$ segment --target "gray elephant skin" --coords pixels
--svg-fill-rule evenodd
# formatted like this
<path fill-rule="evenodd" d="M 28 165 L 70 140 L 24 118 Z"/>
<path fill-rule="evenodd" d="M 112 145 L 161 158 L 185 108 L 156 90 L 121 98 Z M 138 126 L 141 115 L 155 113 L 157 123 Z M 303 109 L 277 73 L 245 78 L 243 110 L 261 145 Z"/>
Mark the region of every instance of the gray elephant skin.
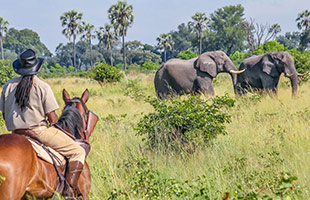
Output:
<path fill-rule="evenodd" d="M 292 90 L 292 96 L 296 95 L 298 86 L 297 82 L 298 80 L 298 76 L 303 76 L 297 72 L 294 64 L 294 60 L 291 55 L 287 52 L 281 52 L 272 52 L 261 55 L 255 55 L 248 58 L 243 61 L 240 66 L 239 70 L 245 70 L 242 74 L 238 74 L 237 79 L 237 95 L 243 95 L 249 91 L 254 92 L 266 92 L 269 94 L 273 94 L 277 96 L 279 79 L 281 74 L 284 73 L 286 77 L 290 78 Z"/>
<path fill-rule="evenodd" d="M 208 95 L 214 95 L 214 89 L 212 84 L 212 80 L 216 77 L 218 73 L 225 72 L 230 74 L 233 82 L 234 89 L 236 89 L 237 74 L 242 72 L 237 71 L 235 66 L 227 55 L 222 51 L 214 51 L 210 52 L 206 52 L 195 58 L 189 60 L 171 59 L 164 63 L 158 70 L 155 75 L 154 81 L 157 97 L 161 99 L 165 99 L 171 97 L 175 95 L 190 94 L 198 94 L 202 93 L 207 96 Z"/>

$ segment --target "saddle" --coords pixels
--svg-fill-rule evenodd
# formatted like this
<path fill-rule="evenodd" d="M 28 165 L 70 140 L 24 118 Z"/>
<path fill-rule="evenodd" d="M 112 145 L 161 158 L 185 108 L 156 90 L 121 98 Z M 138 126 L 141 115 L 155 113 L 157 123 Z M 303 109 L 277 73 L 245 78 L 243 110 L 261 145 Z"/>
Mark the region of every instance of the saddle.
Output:
<path fill-rule="evenodd" d="M 51 148 L 43 144 L 40 140 L 38 136 L 33 130 L 29 129 L 18 129 L 11 132 L 14 134 L 23 135 L 32 145 L 37 154 L 37 156 L 50 163 L 54 165 L 56 171 L 58 176 L 56 189 L 52 199 L 59 199 L 57 194 L 61 194 L 63 191 L 65 183 L 65 176 L 68 162 L 66 158 Z M 99 118 L 93 112 L 89 111 L 86 128 L 81 135 L 81 139 L 77 139 L 71 134 L 56 124 L 52 125 L 56 128 L 60 130 L 71 138 L 79 144 L 85 150 L 86 154 L 85 158 L 86 158 L 91 148 L 89 142 L 89 138 L 94 129 L 95 126 Z M 84 195 L 79 191 L 80 195 L 85 199 Z"/>

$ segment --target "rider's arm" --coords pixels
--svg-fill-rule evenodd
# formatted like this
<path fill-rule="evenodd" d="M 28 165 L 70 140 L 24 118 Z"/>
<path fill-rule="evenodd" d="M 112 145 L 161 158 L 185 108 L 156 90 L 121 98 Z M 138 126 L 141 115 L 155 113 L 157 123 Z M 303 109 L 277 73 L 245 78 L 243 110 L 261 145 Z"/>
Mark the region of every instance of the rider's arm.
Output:
<path fill-rule="evenodd" d="M 54 124 L 58 121 L 58 117 L 56 113 L 54 112 L 56 111 L 51 111 L 53 112 L 49 112 L 47 115 L 48 120 L 50 124 Z"/>

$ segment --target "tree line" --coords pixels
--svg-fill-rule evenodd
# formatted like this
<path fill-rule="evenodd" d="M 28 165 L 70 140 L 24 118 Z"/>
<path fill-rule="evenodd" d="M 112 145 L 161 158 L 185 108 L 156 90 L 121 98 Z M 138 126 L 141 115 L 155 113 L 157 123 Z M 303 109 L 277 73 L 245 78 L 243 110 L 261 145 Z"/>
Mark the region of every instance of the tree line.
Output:
<path fill-rule="evenodd" d="M 39 56 L 46 58 L 46 66 L 60 66 L 68 69 L 81 70 L 87 70 L 93 67 L 94 63 L 99 62 L 103 62 L 126 70 L 128 65 L 132 66 L 136 65 L 140 66 L 148 62 L 160 63 L 164 62 L 168 59 L 178 57 L 179 53 L 191 51 L 195 56 L 207 51 L 223 50 L 227 55 L 231 55 L 237 52 L 252 53 L 261 45 L 268 41 L 276 41 L 288 49 L 295 49 L 302 51 L 310 49 L 310 29 L 309 25 L 310 17 L 310 11 L 306 10 L 297 14 L 296 23 L 300 32 L 288 32 L 283 35 L 279 35 L 281 28 L 279 24 L 259 24 L 253 18 L 247 19 L 244 18 L 244 8 L 241 4 L 222 7 L 216 10 L 208 16 L 206 13 L 198 12 L 193 16 L 191 21 L 179 25 L 176 30 L 160 34 L 156 39 L 158 43 L 153 46 L 148 44 L 144 44 L 137 40 L 125 42 L 128 29 L 133 25 L 134 19 L 133 6 L 124 1 L 119 1 L 108 9 L 108 14 L 109 22 L 97 28 L 93 25 L 83 21 L 83 13 L 73 10 L 63 13 L 60 17 L 60 21 L 63 28 L 62 34 L 69 40 L 66 44 L 60 43 L 56 48 L 54 56 L 49 50 L 40 40 L 39 34 L 29 29 L 18 30 L 14 28 L 9 28 L 9 22 L 0 16 L 0 27 L 1 59 L 15 60 L 17 55 L 27 48 L 33 48 Z M 94 38 L 97 38 L 98 44 L 93 44 Z"/>

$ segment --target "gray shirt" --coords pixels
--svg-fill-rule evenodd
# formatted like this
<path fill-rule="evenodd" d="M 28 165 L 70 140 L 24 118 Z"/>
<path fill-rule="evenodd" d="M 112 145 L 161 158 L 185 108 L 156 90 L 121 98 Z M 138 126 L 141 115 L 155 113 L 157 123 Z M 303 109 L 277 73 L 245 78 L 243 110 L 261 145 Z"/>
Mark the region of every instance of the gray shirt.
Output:
<path fill-rule="evenodd" d="M 1 95 L 0 102 L 0 110 L 3 112 L 7 129 L 10 131 L 17 129 L 31 129 L 40 126 L 47 126 L 46 115 L 49 113 L 59 108 L 59 107 L 52 91 L 52 90 L 48 84 L 41 80 L 34 74 L 33 80 L 33 84 L 31 90 L 30 89 L 29 105 L 22 111 L 20 107 L 17 105 L 15 96 L 16 88 L 22 77 L 18 77 L 11 80 L 4 85 Z"/>

